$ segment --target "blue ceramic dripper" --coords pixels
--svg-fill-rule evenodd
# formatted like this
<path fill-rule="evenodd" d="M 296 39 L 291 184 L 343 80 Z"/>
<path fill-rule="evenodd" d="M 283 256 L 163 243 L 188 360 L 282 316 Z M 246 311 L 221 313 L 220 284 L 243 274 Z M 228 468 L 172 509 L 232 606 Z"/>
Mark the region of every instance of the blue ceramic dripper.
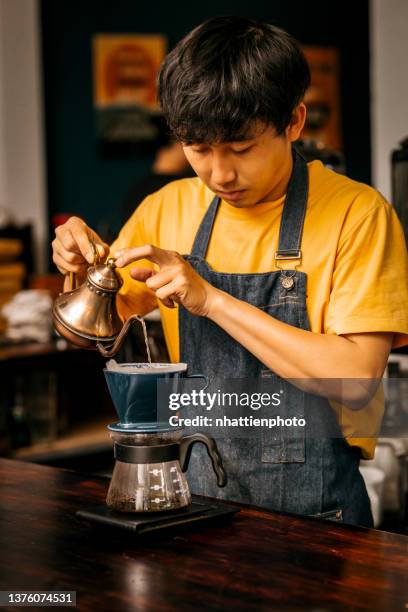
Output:
<path fill-rule="evenodd" d="M 207 382 L 206 376 L 199 374 L 187 375 L 187 364 L 182 363 L 176 364 L 124 364 L 115 364 L 114 369 L 105 368 L 104 373 L 110 394 L 119 418 L 119 422 L 108 426 L 109 430 L 133 433 L 141 432 L 167 431 L 174 430 L 165 417 L 169 416 L 168 407 L 168 393 L 178 393 L 184 378 L 202 378 Z M 158 385 L 162 380 L 165 386 L 166 394 L 158 394 Z"/>

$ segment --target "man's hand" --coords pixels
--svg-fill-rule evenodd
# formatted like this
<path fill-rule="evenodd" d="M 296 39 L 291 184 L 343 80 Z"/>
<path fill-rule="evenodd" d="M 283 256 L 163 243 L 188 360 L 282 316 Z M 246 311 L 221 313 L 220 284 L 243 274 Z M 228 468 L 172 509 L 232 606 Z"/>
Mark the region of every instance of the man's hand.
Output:
<path fill-rule="evenodd" d="M 53 255 L 53 260 L 60 272 L 65 275 L 74 272 L 81 278 L 85 277 L 87 268 L 94 260 L 94 255 L 91 245 L 91 240 L 94 242 L 100 258 L 103 259 L 109 253 L 109 248 L 94 231 L 87 226 L 83 220 L 77 217 L 71 217 L 66 223 L 56 228 L 55 232 L 56 236 L 52 243 Z"/>
<path fill-rule="evenodd" d="M 184 259 L 180 254 L 174 251 L 164 250 L 151 245 L 145 245 L 140 247 L 120 250 L 113 254 L 116 260 L 115 262 L 118 267 L 123 267 L 138 260 L 147 259 L 160 267 L 159 271 L 143 268 L 132 268 L 130 274 L 135 280 L 144 281 L 148 287 L 154 291 L 157 297 L 165 306 L 173 308 L 175 303 L 181 304 L 192 314 L 200 316 L 208 316 L 213 302 L 221 292 L 216 289 L 199 275 Z"/>

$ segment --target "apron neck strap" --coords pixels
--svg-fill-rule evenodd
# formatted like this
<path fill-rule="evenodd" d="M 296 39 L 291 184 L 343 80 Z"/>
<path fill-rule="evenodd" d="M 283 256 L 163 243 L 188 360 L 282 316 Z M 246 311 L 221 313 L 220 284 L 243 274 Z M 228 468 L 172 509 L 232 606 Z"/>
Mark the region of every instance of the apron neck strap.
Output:
<path fill-rule="evenodd" d="M 217 196 L 215 196 L 210 205 L 202 221 L 195 238 L 191 253 L 192 256 L 196 256 L 205 259 L 214 223 L 221 199 Z"/>
<path fill-rule="evenodd" d="M 307 207 L 308 189 L 308 169 L 305 159 L 293 148 L 293 166 L 283 209 L 280 226 L 278 249 L 275 253 L 275 264 L 279 267 L 278 261 L 289 260 L 302 260 L 301 243 L 305 216 Z"/>

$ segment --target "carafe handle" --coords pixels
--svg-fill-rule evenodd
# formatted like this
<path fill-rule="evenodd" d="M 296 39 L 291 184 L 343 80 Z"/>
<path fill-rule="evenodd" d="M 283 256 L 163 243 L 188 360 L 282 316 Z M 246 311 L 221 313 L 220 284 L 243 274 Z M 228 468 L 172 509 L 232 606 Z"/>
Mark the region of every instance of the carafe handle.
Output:
<path fill-rule="evenodd" d="M 211 460 L 214 471 L 217 477 L 217 485 L 220 487 L 224 487 L 227 483 L 227 477 L 218 448 L 214 439 L 202 433 L 195 433 L 195 434 L 183 437 L 180 442 L 180 465 L 183 472 L 187 471 L 193 445 L 197 442 L 203 443 Z"/>

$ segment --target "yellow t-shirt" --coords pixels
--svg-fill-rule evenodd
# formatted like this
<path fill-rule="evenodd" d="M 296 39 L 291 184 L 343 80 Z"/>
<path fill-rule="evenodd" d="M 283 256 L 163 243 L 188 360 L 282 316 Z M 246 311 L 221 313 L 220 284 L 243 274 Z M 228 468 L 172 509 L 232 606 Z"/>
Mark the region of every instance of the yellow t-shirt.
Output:
<path fill-rule="evenodd" d="M 317 333 L 340 334 L 368 332 L 395 332 L 393 347 L 408 344 L 408 258 L 403 232 L 394 210 L 376 190 L 327 169 L 318 161 L 309 163 L 309 193 L 301 247 L 303 258 L 299 269 L 307 274 L 307 309 L 312 331 Z M 124 226 L 110 250 L 148 244 L 185 254 L 190 253 L 198 227 L 214 195 L 197 177 L 173 182 L 146 198 Z M 210 266 L 217 272 L 242 273 L 275 271 L 274 255 L 278 245 L 279 228 L 284 197 L 241 210 L 222 200 L 214 225 L 206 258 Z M 178 311 L 158 304 L 154 293 L 143 284 L 129 277 L 129 269 L 136 266 L 153 267 L 152 263 L 143 260 L 120 271 L 124 284 L 118 296 L 118 309 L 123 319 L 136 312 L 143 315 L 159 306 L 166 340 L 171 360 L 177 363 L 179 356 Z M 373 456 L 376 438 L 352 438 L 353 431 L 363 431 L 375 436 L 382 418 L 383 402 L 380 390 L 369 406 L 358 413 L 342 409 L 341 419 L 343 430 L 350 444 L 360 446 L 365 457 Z M 335 411 L 340 408 L 333 402 Z"/>

